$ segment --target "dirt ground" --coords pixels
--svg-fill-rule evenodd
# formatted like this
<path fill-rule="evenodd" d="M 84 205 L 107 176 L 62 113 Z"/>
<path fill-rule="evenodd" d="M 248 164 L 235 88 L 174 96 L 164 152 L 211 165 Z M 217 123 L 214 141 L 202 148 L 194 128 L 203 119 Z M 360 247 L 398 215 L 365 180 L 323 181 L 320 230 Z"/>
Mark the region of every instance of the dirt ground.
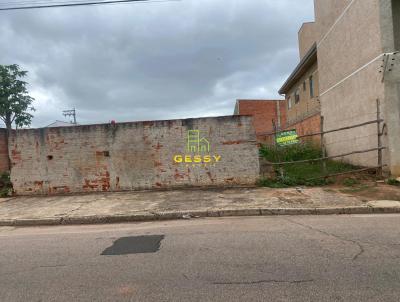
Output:
<path fill-rule="evenodd" d="M 345 179 L 337 180 L 335 184 L 323 189 L 329 192 L 330 191 L 339 192 L 345 194 L 349 196 L 354 196 L 359 198 L 364 201 L 379 200 L 395 200 L 400 201 L 400 186 L 393 185 L 389 185 L 383 180 L 376 180 L 374 177 L 362 176 L 363 177 L 352 178 L 355 182 L 355 184 L 346 186 L 344 183 L 346 183 Z"/>

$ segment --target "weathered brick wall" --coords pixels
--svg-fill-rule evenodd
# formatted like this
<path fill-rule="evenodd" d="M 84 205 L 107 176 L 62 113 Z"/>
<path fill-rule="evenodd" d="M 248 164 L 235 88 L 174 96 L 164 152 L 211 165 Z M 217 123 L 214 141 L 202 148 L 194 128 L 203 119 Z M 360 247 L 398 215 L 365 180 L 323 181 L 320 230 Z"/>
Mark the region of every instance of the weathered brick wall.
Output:
<path fill-rule="evenodd" d="M 8 157 L 7 153 L 8 153 L 6 141 L 6 130 L 4 129 L 0 129 L 0 173 L 2 173 L 6 171 L 8 171 Z"/>
<path fill-rule="evenodd" d="M 250 185 L 255 183 L 259 174 L 258 150 L 251 116 L 230 116 L 226 117 L 129 123 L 93 125 L 72 127 L 19 130 L 10 136 L 10 152 L 13 166 L 11 176 L 16 194 L 51 194 L 75 192 L 110 191 L 179 187 L 184 186 L 201 186 Z M 199 130 L 203 139 L 201 147 L 209 141 L 211 149 L 199 153 L 186 151 L 189 130 Z M 180 162 L 186 157 L 196 162 L 201 158 L 193 158 L 197 154 L 201 154 L 202 163 Z"/>

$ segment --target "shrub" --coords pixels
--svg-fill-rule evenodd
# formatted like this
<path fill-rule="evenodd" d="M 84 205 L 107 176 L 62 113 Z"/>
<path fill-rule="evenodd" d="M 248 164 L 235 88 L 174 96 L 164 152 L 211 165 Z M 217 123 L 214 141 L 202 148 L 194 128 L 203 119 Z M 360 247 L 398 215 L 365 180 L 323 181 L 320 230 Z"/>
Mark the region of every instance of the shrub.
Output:
<path fill-rule="evenodd" d="M 5 197 L 9 196 L 12 192 L 12 184 L 11 182 L 9 173 L 5 172 L 5 173 L 0 174 L 0 197 Z"/>
<path fill-rule="evenodd" d="M 398 179 L 391 178 L 387 180 L 387 184 L 395 186 L 400 186 L 400 181 L 396 180 Z"/>

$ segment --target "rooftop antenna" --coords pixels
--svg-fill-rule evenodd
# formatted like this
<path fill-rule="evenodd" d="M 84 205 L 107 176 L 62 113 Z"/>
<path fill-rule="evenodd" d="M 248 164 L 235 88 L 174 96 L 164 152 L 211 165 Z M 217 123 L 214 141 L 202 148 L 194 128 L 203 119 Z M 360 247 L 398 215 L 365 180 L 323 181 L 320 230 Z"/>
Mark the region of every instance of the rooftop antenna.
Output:
<path fill-rule="evenodd" d="M 77 125 L 75 124 L 77 124 L 76 119 L 76 111 L 74 107 L 72 110 L 64 110 L 63 112 L 63 116 L 65 117 L 69 116 L 68 117 L 72 116 L 73 118 L 73 124 Z"/>

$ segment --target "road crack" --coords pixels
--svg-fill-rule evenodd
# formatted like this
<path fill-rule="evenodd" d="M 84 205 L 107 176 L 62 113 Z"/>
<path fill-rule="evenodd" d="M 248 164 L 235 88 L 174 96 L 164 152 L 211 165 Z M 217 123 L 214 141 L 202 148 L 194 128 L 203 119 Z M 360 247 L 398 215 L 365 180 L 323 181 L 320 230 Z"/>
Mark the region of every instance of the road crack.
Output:
<path fill-rule="evenodd" d="M 352 262 L 358 259 L 358 257 L 362 255 L 365 251 L 364 247 L 358 241 L 342 237 L 338 235 L 321 230 L 317 228 L 315 228 L 309 225 L 294 221 L 288 218 L 282 218 L 293 224 L 295 224 L 301 226 L 310 230 L 315 231 L 327 236 L 335 238 L 341 241 L 351 243 L 357 246 L 359 250 L 352 258 Z"/>
<path fill-rule="evenodd" d="M 218 285 L 251 285 L 255 284 L 272 283 L 284 283 L 295 284 L 312 282 L 315 280 L 313 279 L 291 280 L 282 280 L 268 279 L 270 280 L 265 280 L 247 281 L 227 282 L 213 282 L 213 284 Z"/>

